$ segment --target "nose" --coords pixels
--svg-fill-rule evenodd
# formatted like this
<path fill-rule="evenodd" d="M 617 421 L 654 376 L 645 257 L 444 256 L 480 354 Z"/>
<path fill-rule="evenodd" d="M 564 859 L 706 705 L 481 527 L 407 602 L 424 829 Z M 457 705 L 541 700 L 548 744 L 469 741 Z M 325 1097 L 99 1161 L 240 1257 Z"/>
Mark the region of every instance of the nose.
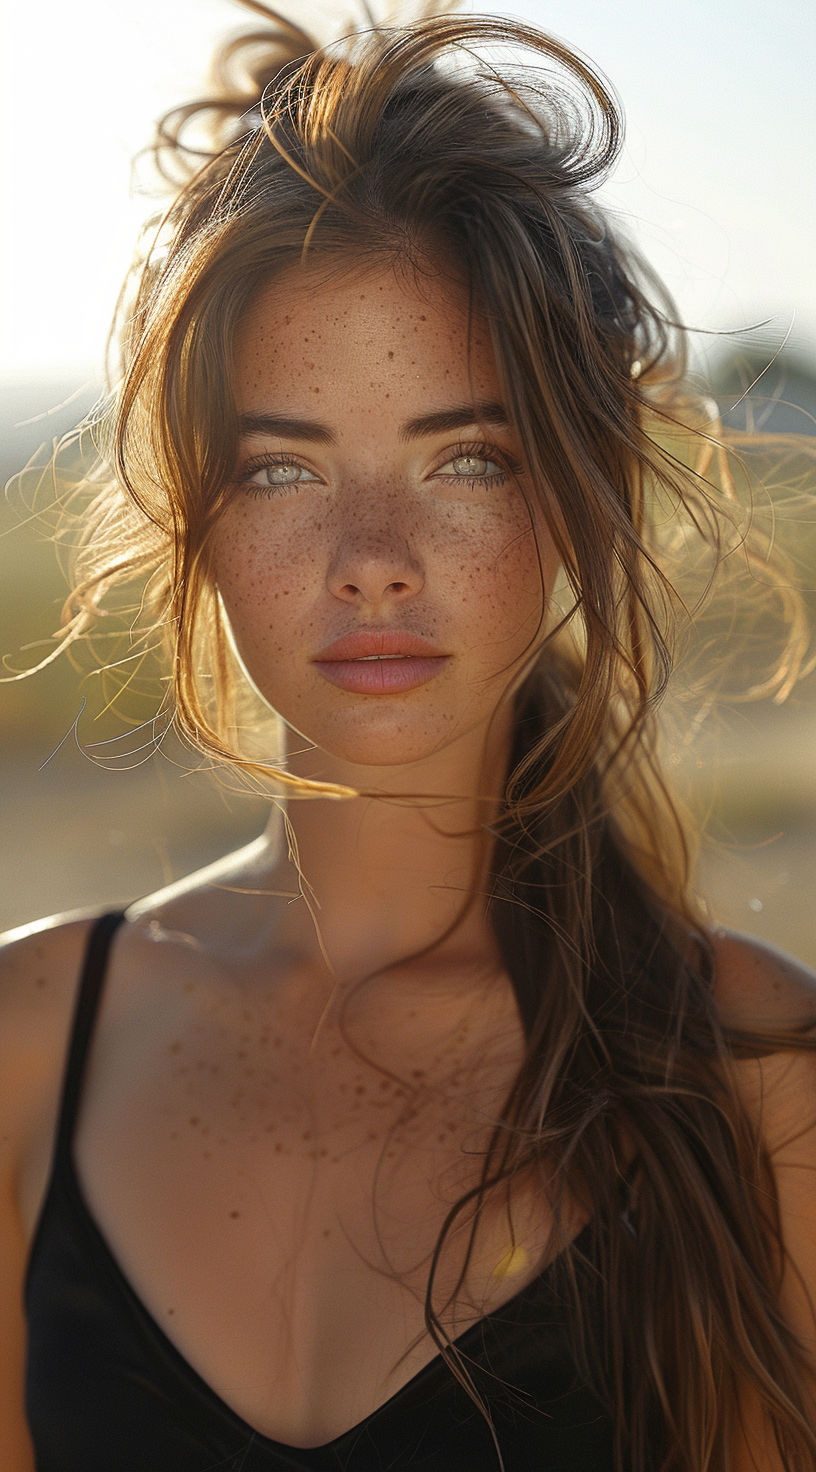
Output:
<path fill-rule="evenodd" d="M 404 536 L 393 530 L 386 528 L 365 532 L 360 528 L 355 532 L 348 527 L 341 544 L 337 549 L 328 573 L 327 586 L 332 595 L 342 601 L 359 606 L 368 605 L 375 610 L 408 600 L 418 594 L 424 586 L 424 575 L 418 559 L 412 552 Z"/>

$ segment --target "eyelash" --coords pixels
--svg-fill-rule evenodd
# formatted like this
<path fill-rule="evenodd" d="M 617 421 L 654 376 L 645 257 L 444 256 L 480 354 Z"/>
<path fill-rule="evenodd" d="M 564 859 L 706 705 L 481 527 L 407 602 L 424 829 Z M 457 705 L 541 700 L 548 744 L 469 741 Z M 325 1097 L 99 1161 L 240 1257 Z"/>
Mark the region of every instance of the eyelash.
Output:
<path fill-rule="evenodd" d="M 448 476 L 443 478 L 447 481 L 467 485 L 468 489 L 505 486 L 508 473 L 518 476 L 522 469 L 521 464 L 506 452 L 484 442 L 460 443 L 449 452 L 439 468 L 458 459 L 472 457 L 503 464 L 507 468 L 481 477 Z M 299 491 L 298 484 L 275 486 L 251 486 L 250 481 L 257 472 L 267 466 L 291 465 L 304 469 L 297 457 L 282 451 L 260 456 L 247 463 L 235 478 L 235 484 L 243 487 L 245 491 L 255 499 L 269 499 Z M 439 475 L 439 469 L 432 474 Z"/>
<path fill-rule="evenodd" d="M 233 483 L 243 488 L 247 494 L 256 499 L 270 499 L 276 496 L 286 495 L 299 490 L 298 483 L 293 483 L 288 486 L 261 485 L 253 486 L 249 483 L 252 477 L 267 466 L 293 465 L 299 468 L 304 468 L 298 458 L 283 452 L 276 452 L 256 457 L 245 465 L 235 477 Z"/>
<path fill-rule="evenodd" d="M 501 469 L 496 473 L 469 479 L 462 476 L 448 476 L 443 478 L 448 481 L 466 485 L 470 488 L 501 487 L 506 484 L 508 473 L 517 476 L 521 473 L 522 465 L 507 452 L 484 442 L 460 443 L 454 447 L 453 453 L 448 453 L 443 465 L 460 458 L 472 457 L 496 462 L 500 466 L 504 465 L 505 469 Z"/>

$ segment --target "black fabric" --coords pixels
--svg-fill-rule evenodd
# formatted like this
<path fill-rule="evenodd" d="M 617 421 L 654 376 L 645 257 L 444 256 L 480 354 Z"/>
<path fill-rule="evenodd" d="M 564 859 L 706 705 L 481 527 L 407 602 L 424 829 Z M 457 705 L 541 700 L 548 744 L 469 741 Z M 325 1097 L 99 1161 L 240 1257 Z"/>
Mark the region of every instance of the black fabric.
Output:
<path fill-rule="evenodd" d="M 67 1062 L 52 1173 L 30 1258 L 26 1286 L 28 1338 L 26 1401 L 38 1472 L 281 1472 L 288 1468 L 320 1472 L 398 1472 L 409 1467 L 434 1472 L 496 1472 L 500 1464 L 487 1422 L 440 1358 L 433 1360 L 372 1416 L 328 1444 L 312 1449 L 292 1448 L 258 1434 L 217 1396 L 174 1347 L 129 1285 L 85 1205 L 73 1163 L 72 1145 L 85 1061 L 103 984 L 110 941 L 123 916 L 104 915 L 91 934 Z M 558 1298 L 551 1273 L 546 1272 L 499 1310 L 468 1330 L 458 1340 L 479 1391 L 489 1402 L 506 1472 L 612 1472 L 612 1423 L 589 1388 L 582 1385 L 566 1346 L 566 1307 Z"/>

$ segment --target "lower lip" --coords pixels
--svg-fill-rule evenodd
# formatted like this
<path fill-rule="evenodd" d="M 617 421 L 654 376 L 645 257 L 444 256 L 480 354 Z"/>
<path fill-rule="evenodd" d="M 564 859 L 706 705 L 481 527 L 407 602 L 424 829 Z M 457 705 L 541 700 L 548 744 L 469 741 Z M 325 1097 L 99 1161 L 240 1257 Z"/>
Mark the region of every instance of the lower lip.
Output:
<path fill-rule="evenodd" d="M 343 661 L 314 661 L 316 669 L 329 683 L 354 693 L 378 695 L 386 695 L 410 690 L 426 683 L 439 674 L 448 661 L 448 656 L 424 657 L 412 657 Z"/>

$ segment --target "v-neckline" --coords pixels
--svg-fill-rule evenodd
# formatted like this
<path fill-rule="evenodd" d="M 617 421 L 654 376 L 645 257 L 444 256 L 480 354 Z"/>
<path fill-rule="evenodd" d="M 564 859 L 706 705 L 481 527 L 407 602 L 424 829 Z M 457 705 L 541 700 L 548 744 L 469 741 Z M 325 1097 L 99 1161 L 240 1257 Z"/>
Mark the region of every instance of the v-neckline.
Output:
<path fill-rule="evenodd" d="M 119 1291 L 145 1332 L 156 1341 L 165 1356 L 170 1359 L 178 1373 L 224 1417 L 260 1447 L 292 1457 L 325 1454 L 341 1449 L 345 1441 L 356 1438 L 378 1417 L 388 1412 L 445 1364 L 442 1354 L 438 1352 L 389 1397 L 365 1417 L 327 1442 L 306 1447 L 289 1444 L 268 1436 L 251 1425 L 206 1381 L 167 1334 L 130 1282 L 92 1213 L 86 1199 L 73 1156 L 73 1150 L 69 1147 L 58 1171 L 56 1161 L 29 1255 L 28 1277 L 47 1214 L 53 1209 L 52 1198 L 60 1185 L 66 1190 L 83 1228 L 91 1237 Z M 552 1271 L 557 1258 L 497 1308 L 468 1326 L 451 1344 L 461 1352 L 469 1339 L 534 1293 Z M 591 1228 L 589 1223 L 577 1233 L 572 1245 L 578 1246 Z"/>

